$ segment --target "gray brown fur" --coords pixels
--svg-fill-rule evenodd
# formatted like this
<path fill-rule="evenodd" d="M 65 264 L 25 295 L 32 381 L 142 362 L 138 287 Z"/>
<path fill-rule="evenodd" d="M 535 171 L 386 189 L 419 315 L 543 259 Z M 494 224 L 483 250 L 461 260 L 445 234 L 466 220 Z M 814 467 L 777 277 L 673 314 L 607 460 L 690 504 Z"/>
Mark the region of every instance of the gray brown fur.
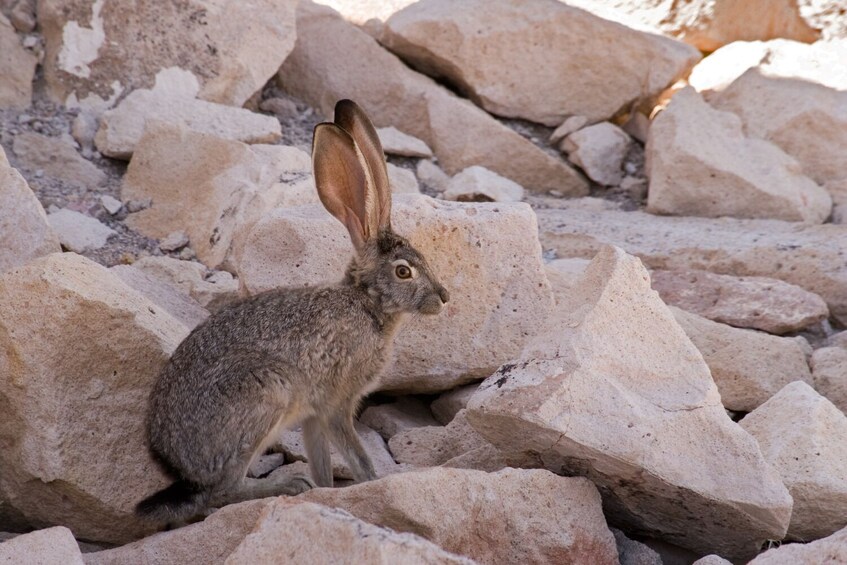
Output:
<path fill-rule="evenodd" d="M 151 449 L 177 480 L 174 484 L 139 503 L 138 514 L 162 522 L 186 519 L 213 505 L 273 494 L 296 494 L 314 485 L 306 477 L 276 486 L 245 478 L 249 466 L 284 429 L 301 423 L 314 484 L 333 486 L 328 444 L 332 443 L 343 455 L 358 482 L 375 478 L 373 466 L 352 424 L 360 400 L 377 385 L 379 375 L 389 358 L 393 338 L 407 314 L 437 314 L 449 298 L 422 256 L 404 239 L 391 230 L 389 186 L 365 168 L 386 167 L 378 139 L 364 113 L 347 100 L 336 106 L 336 122 L 357 120 L 357 135 L 374 135 L 380 160 L 358 149 L 353 136 L 335 124 L 320 124 L 316 130 L 313 152 L 318 191 L 327 208 L 347 226 L 357 251 L 341 283 L 325 287 L 272 290 L 228 306 L 199 326 L 182 342 L 164 368 L 151 394 L 148 430 Z"/>

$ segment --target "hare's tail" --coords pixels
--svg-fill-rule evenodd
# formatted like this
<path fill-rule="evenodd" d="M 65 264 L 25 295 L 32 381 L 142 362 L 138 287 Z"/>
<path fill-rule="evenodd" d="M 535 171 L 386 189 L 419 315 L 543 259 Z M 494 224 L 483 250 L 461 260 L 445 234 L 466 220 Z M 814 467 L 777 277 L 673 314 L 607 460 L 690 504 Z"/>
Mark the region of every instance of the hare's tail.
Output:
<path fill-rule="evenodd" d="M 196 515 L 208 506 L 211 494 L 208 490 L 183 480 L 177 480 L 172 484 L 139 502 L 135 509 L 136 514 L 140 517 L 153 522 L 166 523 L 187 519 Z"/>

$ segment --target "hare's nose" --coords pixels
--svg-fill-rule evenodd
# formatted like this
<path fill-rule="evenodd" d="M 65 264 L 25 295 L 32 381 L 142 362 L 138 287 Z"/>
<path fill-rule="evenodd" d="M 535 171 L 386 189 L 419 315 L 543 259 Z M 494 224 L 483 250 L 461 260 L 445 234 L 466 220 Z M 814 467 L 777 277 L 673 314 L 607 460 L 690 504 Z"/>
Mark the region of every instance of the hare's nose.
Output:
<path fill-rule="evenodd" d="M 442 303 L 447 304 L 445 303 L 449 302 L 450 297 L 448 292 L 445 288 L 441 287 L 438 287 L 438 294 L 442 302 Z"/>

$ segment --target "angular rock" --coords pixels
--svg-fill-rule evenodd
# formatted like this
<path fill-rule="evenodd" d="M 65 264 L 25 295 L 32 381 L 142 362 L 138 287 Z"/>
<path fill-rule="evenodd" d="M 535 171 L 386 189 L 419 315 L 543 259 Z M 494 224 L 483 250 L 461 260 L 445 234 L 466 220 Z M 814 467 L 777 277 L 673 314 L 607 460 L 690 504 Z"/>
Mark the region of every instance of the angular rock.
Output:
<path fill-rule="evenodd" d="M 555 250 L 560 257 L 592 258 L 604 244 L 614 244 L 639 257 L 651 268 L 675 270 L 691 268 L 738 276 L 762 276 L 783 280 L 819 295 L 826 301 L 832 315 L 843 323 L 847 322 L 847 269 L 842 258 L 847 254 L 847 227 L 834 225 L 812 226 L 769 220 L 752 220 L 661 217 L 636 211 L 629 212 L 585 206 L 587 199 L 560 200 L 560 209 L 537 210 L 541 241 L 544 248 Z"/>
<path fill-rule="evenodd" d="M 362 412 L 359 419 L 363 424 L 376 431 L 387 441 L 396 434 L 411 429 L 428 426 L 437 426 L 438 422 L 434 419 L 430 410 L 424 402 L 414 397 L 400 397 L 397 401 L 368 407 Z"/>
<path fill-rule="evenodd" d="M 345 511 L 316 504 L 281 498 L 277 498 L 266 507 L 253 529 L 226 560 L 226 565 L 248 565 L 277 562 L 283 554 L 286 560 L 295 563 L 447 563 L 471 565 L 473 561 L 456 555 L 452 555 L 435 545 L 416 535 L 396 532 L 361 521 Z"/>
<path fill-rule="evenodd" d="M 238 281 L 229 273 L 225 271 L 216 271 L 207 277 L 207 268 L 200 263 L 189 261 L 184 261 L 170 257 L 147 256 L 140 259 L 133 263 L 132 267 L 156 277 L 180 289 L 185 293 L 189 295 L 203 307 L 213 311 L 230 302 L 238 297 Z"/>
<path fill-rule="evenodd" d="M 420 467 L 439 466 L 454 458 L 465 454 L 489 443 L 473 429 L 467 421 L 464 409 L 446 426 L 435 425 L 408 429 L 394 435 L 388 442 L 389 448 L 396 461 Z"/>
<path fill-rule="evenodd" d="M 395 194 L 419 194 L 420 192 L 417 180 L 414 173 L 408 169 L 396 166 L 390 163 L 387 163 L 388 174 L 391 190 Z M 317 191 L 311 192 L 315 197 L 314 203 L 318 202 L 317 198 Z"/>
<path fill-rule="evenodd" d="M 608 119 L 629 106 L 655 99 L 660 92 L 685 75 L 701 57 L 696 50 L 678 41 L 633 30 L 564 4 L 543 1 L 475 0 L 456 2 L 448 0 L 422 0 L 400 11 L 387 20 L 381 42 L 413 66 L 432 76 L 446 80 L 487 110 L 501 116 L 521 118 L 557 127 L 568 115 L 583 115 L 593 122 Z"/>
<path fill-rule="evenodd" d="M 429 158 L 433 157 L 432 150 L 421 140 L 417 138 L 406 134 L 393 127 L 379 128 L 377 132 L 384 151 L 385 153 L 390 154 L 411 157 Z"/>
<path fill-rule="evenodd" d="M 18 35 L 10 22 L 4 15 L 0 13 L 0 108 L 10 108 L 21 109 L 29 107 L 32 101 L 32 84 L 37 63 L 36 57 L 22 46 Z"/>
<path fill-rule="evenodd" d="M 419 180 L 427 187 L 438 192 L 442 192 L 445 190 L 450 178 L 439 166 L 432 162 L 427 160 L 420 160 L 416 167 L 416 174 Z"/>
<path fill-rule="evenodd" d="M 435 468 L 399 474 L 342 489 L 316 489 L 300 495 L 296 499 L 344 509 L 360 519 L 373 524 L 419 535 L 448 551 L 469 557 L 480 563 L 548 563 L 553 562 L 610 564 L 618 562 L 614 538 L 605 523 L 596 489 L 587 479 L 561 477 L 544 470 L 505 469 L 496 473 L 453 469 Z"/>
<path fill-rule="evenodd" d="M 466 100 L 458 98 L 431 80 L 409 69 L 396 57 L 379 46 L 376 41 L 329 9 L 303 1 L 298 8 L 297 24 L 298 42 L 280 70 L 278 81 L 283 89 L 317 108 L 327 117 L 331 117 L 335 102 L 342 98 L 352 98 L 363 108 L 378 127 L 392 126 L 423 141 L 431 148 L 447 173 L 453 174 L 473 165 L 481 165 L 534 191 L 557 190 L 566 195 L 587 194 L 587 184 L 564 161 L 546 153 Z M 359 65 L 354 67 L 342 62 L 357 60 Z"/>
<path fill-rule="evenodd" d="M 402 392 L 435 392 L 455 387 L 486 375 L 518 353 L 523 342 L 547 315 L 553 299 L 543 269 L 534 212 L 524 203 L 466 204 L 435 200 L 421 195 L 401 195 L 394 198 L 392 225 L 397 232 L 407 238 L 427 259 L 433 271 L 451 294 L 451 299 L 441 316 L 416 317 L 404 325 L 394 342 L 394 362 L 383 374 L 381 389 Z M 252 294 L 280 286 L 304 286 L 339 281 L 352 253 L 349 237 L 342 225 L 319 205 L 272 209 L 255 225 L 245 239 L 244 250 L 237 268 L 238 276 L 245 289 Z"/>
<path fill-rule="evenodd" d="M 662 565 L 663 561 L 659 554 L 646 545 L 630 539 L 622 532 L 615 528 L 610 528 L 615 538 L 621 565 Z"/>
<path fill-rule="evenodd" d="M 829 313 L 826 303 L 817 295 L 785 282 L 764 277 L 736 277 L 692 269 L 680 271 L 655 270 L 651 274 L 652 288 L 658 292 L 664 302 L 712 320 L 737 327 L 757 329 L 776 334 L 795 332 L 826 319 Z"/>
<path fill-rule="evenodd" d="M 691 565 L 731 565 L 733 563 L 719 556 L 714 554 L 710 554 L 695 561 Z"/>
<path fill-rule="evenodd" d="M 804 382 L 795 382 L 788 385 L 766 402 L 741 420 L 740 425 L 756 439 L 766 460 L 777 470 L 794 501 L 787 537 L 793 540 L 804 541 L 823 538 L 847 526 L 847 416 Z"/>
<path fill-rule="evenodd" d="M 41 169 L 48 175 L 74 184 L 83 189 L 94 190 L 106 181 L 106 174 L 93 164 L 81 156 L 74 147 L 62 139 L 50 137 L 32 132 L 24 132 L 14 137 L 13 151 L 19 162 L 32 171 Z"/>
<path fill-rule="evenodd" d="M 245 143 L 273 143 L 281 138 L 280 122 L 274 117 L 255 113 L 245 109 L 209 102 L 195 98 L 199 93 L 200 86 L 195 76 L 177 68 L 161 71 L 157 76 L 155 86 L 151 89 L 137 89 L 124 98 L 116 108 L 106 111 L 101 117 L 99 129 L 95 137 L 95 144 L 100 152 L 110 157 L 129 160 L 144 133 L 145 127 L 150 120 L 158 120 L 185 127 L 191 130 Z"/>
<path fill-rule="evenodd" d="M 754 440 L 728 418 L 704 360 L 650 286 L 647 272 L 638 260 L 613 247 L 605 247 L 592 262 L 582 280 L 572 289 L 568 300 L 556 306 L 543 330 L 526 345 L 519 359 L 503 367 L 485 381 L 468 405 L 468 420 L 485 438 L 506 453 L 533 453 L 547 469 L 590 477 L 604 496 L 604 507 L 611 522 L 633 533 L 660 538 L 698 552 L 716 552 L 738 560 L 754 556 L 765 539 L 782 539 L 791 513 L 791 499 L 775 471 L 764 461 Z M 644 336 L 662 336 L 645 343 Z"/>
<path fill-rule="evenodd" d="M 113 229 L 103 224 L 96 219 L 76 211 L 68 209 L 62 209 L 47 216 L 48 222 L 57 235 L 62 246 L 71 251 L 81 253 L 102 248 L 110 237 L 116 233 Z"/>
<path fill-rule="evenodd" d="M 148 236 L 159 239 L 179 229 L 186 232 L 199 259 L 208 266 L 214 268 L 224 263 L 235 245 L 234 232 L 258 219 L 261 214 L 275 205 L 285 192 L 305 183 L 310 184 L 311 158 L 305 153 L 292 147 L 247 144 L 192 131 L 184 127 L 157 122 L 148 128 L 138 145 L 123 181 L 122 196 L 124 200 L 152 198 L 152 206 L 128 217 L 127 224 Z"/>
<path fill-rule="evenodd" d="M 751 561 L 748 565 L 791 565 L 803 563 L 815 564 L 820 563 L 831 563 L 835 564 L 847 562 L 847 527 L 827 537 L 810 543 L 800 543 L 788 544 L 768 550 Z"/>
<path fill-rule="evenodd" d="M 159 244 L 159 250 L 166 252 L 170 252 L 177 251 L 187 246 L 190 242 L 188 235 L 183 231 L 175 231 L 162 238 Z"/>
<path fill-rule="evenodd" d="M 467 202 L 471 201 L 482 202 L 490 201 L 499 202 L 518 202 L 524 199 L 524 189 L 520 185 L 481 166 L 473 166 L 465 169 L 450 179 L 441 197 L 447 200 L 451 200 Z"/>
<path fill-rule="evenodd" d="M 117 214 L 123 207 L 123 203 L 117 199 L 109 195 L 103 195 L 100 199 L 102 205 L 106 211 L 113 215 Z"/>
<path fill-rule="evenodd" d="M 676 320 L 703 356 L 721 395 L 723 405 L 730 410 L 749 412 L 763 403 L 787 384 L 797 380 L 812 383 L 812 378 L 807 360 L 812 349 L 803 337 L 792 338 L 773 336 L 755 331 L 736 328 L 710 320 L 674 307 L 670 308 Z"/>
<path fill-rule="evenodd" d="M 44 257 L 0 276 L 0 369 L 0 401 L 5 407 L 0 413 L 0 442 L 7 447 L 0 451 L 0 495 L 32 522 L 44 525 L 63 524 L 83 539 L 123 544 L 151 530 L 133 514 L 135 504 L 144 496 L 164 487 L 169 481 L 147 453 L 144 423 L 149 393 L 163 363 L 189 331 L 177 320 L 130 288 L 103 267 L 71 252 Z"/>
<path fill-rule="evenodd" d="M 431 403 L 430 408 L 433 416 L 440 424 L 445 426 L 449 424 L 460 410 L 466 408 L 468 402 L 478 388 L 478 382 L 473 384 L 465 385 L 443 393 Z"/>
<path fill-rule="evenodd" d="M 260 478 L 270 474 L 285 464 L 285 455 L 281 453 L 272 453 L 265 455 L 260 455 L 248 470 L 247 476 L 251 478 Z M 297 466 L 301 468 L 304 474 L 308 474 L 308 466 L 302 462 L 294 462 L 291 466 Z"/>
<path fill-rule="evenodd" d="M 594 181 L 606 186 L 618 186 L 624 177 L 622 166 L 631 142 L 630 137 L 620 128 L 608 122 L 603 122 L 579 130 L 569 135 L 562 144 L 562 149 L 568 153 L 569 160 L 581 168 Z"/>
<path fill-rule="evenodd" d="M 12 539 L 0 543 L 0 563 L 27 563 L 33 565 L 83 565 L 82 553 L 71 531 L 65 527 L 57 526 L 17 536 Z"/>
<path fill-rule="evenodd" d="M 192 329 L 204 321 L 209 316 L 209 312 L 182 290 L 153 275 L 131 265 L 117 265 L 108 269 L 130 287 L 161 308 L 189 329 Z"/>
<path fill-rule="evenodd" d="M 151 86 L 157 73 L 163 68 L 182 67 L 194 74 L 201 81 L 200 99 L 240 107 L 268 81 L 291 50 L 295 42 L 294 11 L 297 1 L 260 0 L 247 4 L 238 2 L 215 5 L 199 0 L 165 4 L 154 0 L 136 0 L 130 9 L 123 5 L 85 0 L 43 0 L 38 2 L 38 20 L 46 42 L 44 70 L 48 88 L 53 97 L 63 102 L 69 97 L 80 100 L 95 96 L 107 100 L 117 94 Z"/>
<path fill-rule="evenodd" d="M 565 120 L 554 130 L 549 139 L 550 143 L 553 144 L 558 143 L 571 134 L 586 126 L 589 120 L 584 116 L 571 116 Z"/>
<path fill-rule="evenodd" d="M 799 164 L 775 145 L 766 141 L 745 136 L 740 119 L 735 114 L 713 110 L 692 88 L 685 88 L 674 96 L 669 106 L 654 119 L 646 149 L 646 169 L 649 177 L 648 210 L 655 213 L 715 217 L 764 218 L 821 223 L 830 215 L 832 201 L 827 191 L 801 173 Z"/>
<path fill-rule="evenodd" d="M 545 264 L 545 268 L 548 279 L 550 282 L 558 301 L 558 295 L 566 292 L 576 284 L 584 274 L 590 262 L 588 259 L 570 258 L 572 259 L 556 259 Z"/>
<path fill-rule="evenodd" d="M 811 358 L 812 378 L 814 388 L 847 415 L 847 349 L 840 347 L 824 347 L 814 351 Z"/>
<path fill-rule="evenodd" d="M 0 273 L 12 268 L 25 264 L 34 258 L 61 250 L 58 237 L 48 221 L 42 206 L 20 173 L 9 164 L 4 150 L 0 146 Z"/>

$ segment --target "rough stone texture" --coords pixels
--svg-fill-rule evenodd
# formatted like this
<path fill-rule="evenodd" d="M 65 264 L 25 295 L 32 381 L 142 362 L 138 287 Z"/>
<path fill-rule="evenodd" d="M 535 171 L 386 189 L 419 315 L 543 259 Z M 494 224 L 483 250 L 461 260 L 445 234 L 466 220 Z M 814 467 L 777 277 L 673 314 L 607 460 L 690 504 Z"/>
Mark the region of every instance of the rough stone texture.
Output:
<path fill-rule="evenodd" d="M 393 127 L 379 128 L 377 131 L 384 153 L 409 157 L 429 158 L 433 157 L 432 150 L 421 140 L 417 138 L 406 134 Z"/>
<path fill-rule="evenodd" d="M 255 113 L 245 109 L 209 102 L 195 98 L 199 93 L 200 86 L 193 74 L 174 68 L 159 72 L 153 89 L 137 89 L 121 101 L 116 108 L 103 113 L 95 139 L 95 143 L 100 152 L 110 157 L 129 160 L 144 132 L 146 124 L 152 119 L 183 126 L 191 130 L 245 143 L 273 143 L 281 137 L 280 122 L 274 117 Z"/>
<path fill-rule="evenodd" d="M 674 317 L 703 356 L 718 387 L 724 407 L 738 411 L 749 411 L 759 406 L 788 383 L 799 380 L 811 383 L 812 379 L 807 360 L 812 350 L 803 337 L 790 338 L 774 336 L 755 331 L 731 327 L 676 308 L 671 307 Z"/>
<path fill-rule="evenodd" d="M 441 465 L 454 458 L 484 446 L 489 443 L 475 431 L 467 421 L 464 410 L 461 410 L 447 426 L 436 425 L 409 429 L 394 435 L 389 441 L 389 449 L 397 462 L 409 464 L 420 467 L 428 467 Z"/>
<path fill-rule="evenodd" d="M 43 208 L 21 174 L 9 164 L 4 150 L 0 146 L 0 273 L 17 266 L 25 264 L 34 258 L 61 250 L 58 237 L 49 223 Z"/>
<path fill-rule="evenodd" d="M 387 163 L 389 181 L 392 193 L 397 194 L 419 194 L 420 190 L 415 175 L 411 170 Z M 315 198 L 313 203 L 317 203 L 319 200 L 317 197 L 317 192 L 313 191 Z"/>
<path fill-rule="evenodd" d="M 286 562 L 307 564 L 338 563 L 400 563 L 473 565 L 471 560 L 449 553 L 420 537 L 409 533 L 399 533 L 364 522 L 342 510 L 312 503 L 282 498 L 278 498 L 268 504 L 252 530 L 226 560 L 225 565 L 250 565 L 279 562 L 283 557 Z"/>
<path fill-rule="evenodd" d="M 442 196 L 443 199 L 459 201 L 475 201 L 514 202 L 521 201 L 524 196 L 524 189 L 520 185 L 481 166 L 473 166 L 465 169 L 450 179 Z"/>
<path fill-rule="evenodd" d="M 557 127 L 550 136 L 549 140 L 551 144 L 558 143 L 571 134 L 586 126 L 588 123 L 588 119 L 584 116 L 580 116 L 572 116 L 563 121 L 562 124 Z"/>
<path fill-rule="evenodd" d="M 701 558 L 693 562 L 692 565 L 731 565 L 733 563 L 715 554 L 711 554 Z"/>
<path fill-rule="evenodd" d="M 847 562 L 847 527 L 827 537 L 810 543 L 796 543 L 770 549 L 752 560 L 748 565 L 793 565 L 802 563 L 815 564 L 837 564 Z"/>
<path fill-rule="evenodd" d="M 71 251 L 78 253 L 98 249 L 104 246 L 109 238 L 116 233 L 113 229 L 100 222 L 96 219 L 76 211 L 68 209 L 62 209 L 48 215 L 47 219 L 51 227 L 57 235 L 62 246 Z"/>
<path fill-rule="evenodd" d="M 662 559 L 659 554 L 644 544 L 630 539 L 622 532 L 615 528 L 610 528 L 615 538 L 621 565 L 663 565 Z"/>
<path fill-rule="evenodd" d="M 165 486 L 168 481 L 150 457 L 146 448 L 144 424 L 148 395 L 162 365 L 188 332 L 185 327 L 101 266 L 71 252 L 43 257 L 0 277 L 0 373 L 8 377 L 0 381 L 0 443 L 5 446 L 0 452 L 0 495 L 36 525 L 63 524 L 83 539 L 123 544 L 151 530 L 134 516 L 133 509 L 139 499 Z"/>
<path fill-rule="evenodd" d="M 669 106 L 654 119 L 646 149 L 646 169 L 649 177 L 648 210 L 656 213 L 716 217 L 765 218 L 822 223 L 830 214 L 832 203 L 827 191 L 801 173 L 800 165 L 775 145 L 761 139 L 746 137 L 739 117 L 732 113 L 713 110 L 692 88 L 685 88 L 673 97 Z"/>
<path fill-rule="evenodd" d="M 757 329 L 776 334 L 795 332 L 826 319 L 829 313 L 826 303 L 820 297 L 801 288 L 778 280 L 764 277 L 737 277 L 696 270 L 672 271 L 655 270 L 651 274 L 652 288 L 658 292 L 664 302 L 715 321 L 738 327 Z"/>
<path fill-rule="evenodd" d="M 543 270 L 534 213 L 523 203 L 468 204 L 440 201 L 418 195 L 402 195 L 394 198 L 392 225 L 397 232 L 407 238 L 427 259 L 434 273 L 451 294 L 451 300 L 440 315 L 414 317 L 403 326 L 395 340 L 394 352 L 395 362 L 384 372 L 381 388 L 401 392 L 435 392 L 448 389 L 487 375 L 518 353 L 523 342 L 546 316 L 554 300 Z M 345 228 L 321 207 L 316 205 L 271 210 L 256 224 L 245 239 L 244 252 L 238 267 L 239 280 L 251 294 L 279 286 L 302 286 L 339 281 L 353 251 Z"/>
<path fill-rule="evenodd" d="M 0 543 L 0 563 L 12 565 L 25 563 L 29 565 L 83 565 L 83 559 L 78 545 L 71 532 L 68 528 L 59 526 L 24 534 Z"/>
<path fill-rule="evenodd" d="M 639 256 L 649 268 L 673 270 L 693 268 L 737 276 L 764 276 L 789 282 L 821 296 L 828 304 L 831 314 L 843 323 L 847 322 L 847 271 L 843 257 L 847 255 L 847 227 L 830 225 L 808 226 L 769 220 L 751 220 L 659 217 L 641 212 L 625 212 L 584 206 L 584 199 L 561 201 L 561 210 L 537 210 L 541 241 L 545 249 L 553 249 L 562 257 L 592 258 L 604 244 L 618 245 L 628 252 Z"/>
<path fill-rule="evenodd" d="M 95 96 L 106 100 L 139 87 L 149 88 L 160 69 L 180 66 L 196 75 L 202 84 L 200 97 L 206 100 L 240 107 L 266 83 L 292 49 L 296 38 L 294 20 L 295 0 L 257 0 L 249 2 L 216 2 L 196 0 L 175 3 L 152 0 L 133 0 L 131 4 L 84 0 L 39 0 L 38 5 L 38 20 L 46 42 L 44 69 L 48 89 L 55 98 L 63 102 L 68 98 L 80 100 Z"/>
<path fill-rule="evenodd" d="M 624 175 L 622 168 L 623 162 L 631 143 L 630 137 L 620 128 L 608 122 L 603 122 L 579 130 L 567 137 L 562 144 L 562 149 L 568 153 L 569 160 L 584 170 L 588 177 L 600 184 L 608 186 L 618 186 L 622 180 Z"/>
<path fill-rule="evenodd" d="M 814 351 L 811 358 L 811 362 L 813 385 L 815 389 L 829 400 L 843 412 L 847 415 L 847 349 L 840 347 L 824 347 Z"/>
<path fill-rule="evenodd" d="M 546 153 L 466 100 L 458 98 L 431 80 L 409 69 L 396 57 L 379 46 L 375 40 L 328 8 L 303 1 L 298 8 L 297 26 L 298 42 L 280 70 L 278 81 L 285 90 L 317 108 L 327 117 L 331 117 L 336 100 L 343 98 L 353 98 L 368 114 L 377 127 L 393 126 L 424 141 L 432 150 L 447 173 L 453 174 L 473 165 L 481 165 L 534 191 L 557 190 L 566 195 L 587 194 L 587 183 L 561 159 Z"/>
<path fill-rule="evenodd" d="M 152 198 L 152 206 L 129 217 L 127 221 L 130 226 L 151 237 L 162 238 L 174 231 L 183 230 L 188 234 L 198 258 L 211 268 L 221 265 L 236 244 L 234 231 L 248 226 L 279 201 L 286 191 L 311 184 L 311 159 L 307 154 L 292 147 L 247 144 L 189 130 L 184 127 L 159 122 L 148 128 L 138 145 L 123 181 L 122 196 L 124 200 Z"/>
<path fill-rule="evenodd" d="M 799 381 L 788 385 L 742 420 L 739 424 L 756 439 L 766 460 L 777 470 L 794 501 L 787 537 L 801 542 L 825 537 L 847 526 L 847 416 L 807 384 Z"/>
<path fill-rule="evenodd" d="M 448 551 L 469 557 L 481 563 L 571 563 L 614 564 L 618 562 L 614 538 L 605 523 L 596 489 L 587 479 L 557 476 L 545 470 L 506 469 L 495 473 L 455 469 L 436 468 L 399 474 L 342 489 L 316 489 L 300 495 L 298 499 L 344 509 L 360 519 L 377 525 L 420 535 Z"/>
<path fill-rule="evenodd" d="M 144 257 L 133 263 L 132 267 L 161 279 L 188 294 L 202 306 L 213 311 L 230 302 L 238 297 L 238 281 L 229 273 L 225 271 L 216 271 L 209 274 L 206 267 L 200 263 L 191 261 L 185 261 L 165 256 L 148 256 Z"/>
<path fill-rule="evenodd" d="M 446 80 L 487 110 L 498 115 L 521 118 L 557 127 L 570 114 L 584 115 L 592 122 L 608 119 L 624 109 L 655 99 L 661 91 L 686 74 L 701 57 L 696 50 L 678 41 L 633 30 L 561 3 L 538 0 L 466 0 L 462 2 L 447 0 L 421 0 L 388 18 L 381 40 L 386 46 L 423 72 Z"/>
<path fill-rule="evenodd" d="M 394 402 L 367 407 L 361 414 L 359 419 L 365 425 L 378 432 L 386 441 L 398 433 L 411 429 L 428 426 L 437 426 L 438 422 L 434 418 L 428 406 L 420 399 L 413 397 L 401 397 Z"/>
<path fill-rule="evenodd" d="M 443 393 L 431 403 L 430 408 L 433 416 L 440 424 L 445 426 L 449 424 L 460 410 L 464 409 L 472 396 L 478 388 L 478 382 L 473 384 L 465 385 Z"/>
<path fill-rule="evenodd" d="M 117 265 L 108 269 L 126 284 L 144 296 L 180 322 L 188 329 L 192 329 L 203 321 L 209 316 L 209 312 L 185 292 L 157 277 L 131 265 Z"/>
<path fill-rule="evenodd" d="M 838 224 L 847 224 L 847 177 L 842 179 L 829 181 L 825 183 L 824 187 L 829 193 L 833 201 L 832 222 Z"/>
<path fill-rule="evenodd" d="M 95 190 L 106 181 L 106 175 L 92 163 L 82 157 L 71 144 L 63 139 L 48 137 L 34 132 L 24 132 L 14 137 L 13 152 L 23 166 L 33 171 L 40 169 L 47 175 L 67 181 L 89 190 Z"/>
<path fill-rule="evenodd" d="M 616 248 L 606 246 L 595 258 L 582 279 L 555 309 L 539 335 L 528 343 L 520 357 L 485 380 L 468 405 L 468 420 L 484 437 L 505 453 L 533 453 L 545 467 L 560 473 L 584 475 L 592 479 L 604 497 L 604 509 L 611 522 L 632 533 L 661 539 L 702 553 L 716 552 L 738 560 L 754 556 L 765 539 L 782 539 L 791 514 L 791 499 L 776 473 L 762 457 L 754 440 L 728 418 L 704 360 L 649 285 L 649 276 L 639 260 Z"/>
<path fill-rule="evenodd" d="M 4 15 L 0 13 L 0 108 L 15 108 L 22 109 L 30 106 L 32 97 L 32 83 L 37 63 L 36 57 L 22 46 L 20 38 L 9 21 Z"/>
<path fill-rule="evenodd" d="M 427 160 L 420 160 L 416 167 L 416 174 L 418 178 L 422 183 L 436 191 L 441 192 L 445 190 L 450 178 L 437 164 Z"/>

